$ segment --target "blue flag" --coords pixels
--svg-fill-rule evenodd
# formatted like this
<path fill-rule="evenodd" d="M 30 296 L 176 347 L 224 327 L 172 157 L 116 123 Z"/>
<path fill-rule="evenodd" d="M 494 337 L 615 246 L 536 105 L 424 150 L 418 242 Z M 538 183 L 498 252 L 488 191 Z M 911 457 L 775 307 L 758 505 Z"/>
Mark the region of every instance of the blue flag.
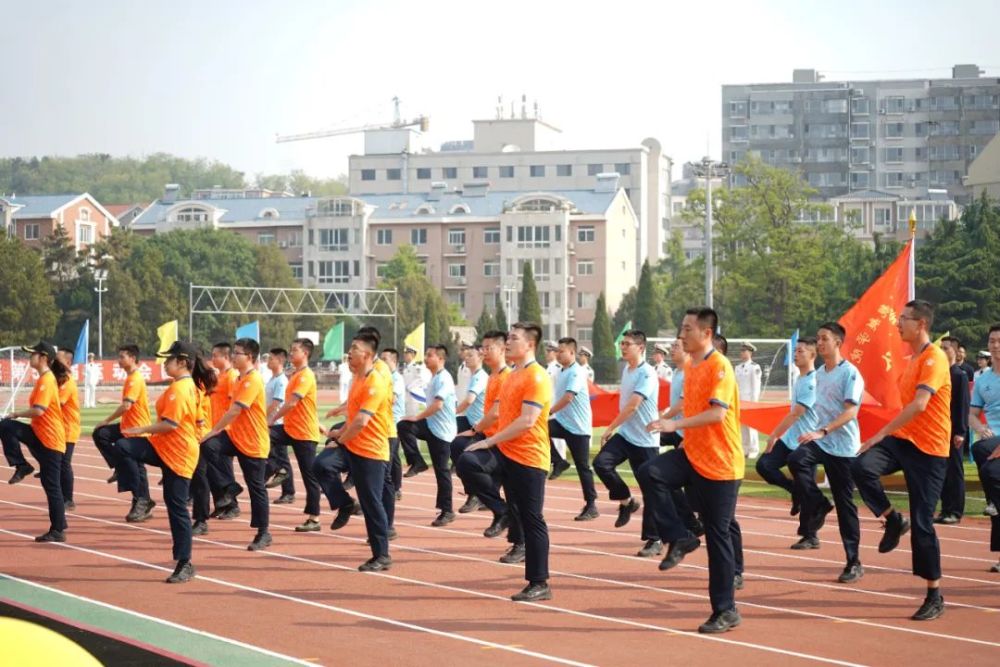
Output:
<path fill-rule="evenodd" d="M 796 329 L 790 339 L 790 345 L 786 351 L 785 360 L 785 365 L 790 367 L 793 363 L 794 357 L 794 352 L 798 342 L 799 336 L 799 329 Z"/>
<path fill-rule="evenodd" d="M 84 322 L 78 340 L 74 351 L 73 364 L 86 364 L 89 350 L 89 319 Z"/>
<path fill-rule="evenodd" d="M 236 339 L 245 338 L 250 338 L 260 343 L 260 330 L 259 321 L 255 321 L 237 328 L 235 337 Z"/>

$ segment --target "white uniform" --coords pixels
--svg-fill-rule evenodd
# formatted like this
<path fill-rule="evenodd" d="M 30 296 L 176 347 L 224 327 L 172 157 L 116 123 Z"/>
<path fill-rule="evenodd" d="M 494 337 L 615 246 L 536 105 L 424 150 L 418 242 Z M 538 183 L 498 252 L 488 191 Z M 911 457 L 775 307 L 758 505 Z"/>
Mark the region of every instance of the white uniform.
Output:
<path fill-rule="evenodd" d="M 353 375 L 349 367 L 349 363 L 345 361 L 340 363 L 338 367 L 339 381 L 339 398 L 341 403 L 346 402 L 349 393 Z"/>
<path fill-rule="evenodd" d="M 762 370 L 759 364 L 751 360 L 737 365 L 734 369 L 740 400 L 755 401 L 760 400 L 762 377 Z M 757 431 L 741 424 L 741 433 L 743 450 L 746 457 L 755 459 L 759 454 L 759 444 Z"/>
<path fill-rule="evenodd" d="M 472 373 L 464 361 L 458 367 L 456 375 L 456 382 L 455 387 L 457 404 L 461 404 L 467 396 Z"/>
<path fill-rule="evenodd" d="M 588 364 L 581 364 L 583 369 L 587 374 L 589 382 L 594 382 L 595 376 L 593 368 Z"/>
<path fill-rule="evenodd" d="M 405 410 L 406 416 L 413 416 L 421 412 L 426 407 L 425 388 L 432 378 L 429 370 L 419 362 L 403 365 L 401 372 L 406 387 Z"/>
<path fill-rule="evenodd" d="M 101 372 L 101 365 L 96 362 L 88 362 L 84 364 L 84 408 L 91 408 L 96 407 L 96 390 L 99 383 Z"/>
<path fill-rule="evenodd" d="M 673 375 L 673 370 L 666 362 L 662 362 L 654 367 L 658 378 L 672 383 Z"/>
<path fill-rule="evenodd" d="M 562 366 L 557 361 L 553 361 L 547 365 L 546 369 L 552 383 L 554 391 L 557 379 L 562 370 Z M 565 459 L 567 458 L 566 451 L 567 446 L 565 440 L 561 438 L 551 438 L 552 444 L 560 456 Z M 553 403 L 557 402 L 561 397 L 553 395 Z"/>

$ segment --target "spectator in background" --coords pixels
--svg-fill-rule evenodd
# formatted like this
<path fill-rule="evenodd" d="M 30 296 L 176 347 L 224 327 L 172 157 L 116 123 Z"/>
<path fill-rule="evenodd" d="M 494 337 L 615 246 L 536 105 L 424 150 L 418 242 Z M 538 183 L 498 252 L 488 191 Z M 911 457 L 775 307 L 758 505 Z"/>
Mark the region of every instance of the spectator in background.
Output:
<path fill-rule="evenodd" d="M 583 371 L 587 376 L 589 382 L 593 383 L 595 380 L 595 376 L 594 371 L 590 364 L 593 354 L 591 350 L 584 346 L 579 347 L 578 361 Z"/>
<path fill-rule="evenodd" d="M 89 353 L 84 368 L 84 408 L 91 408 L 96 407 L 96 391 L 100 380 L 101 372 L 101 368 L 100 363 L 96 362 L 94 353 Z"/>
<path fill-rule="evenodd" d="M 974 382 L 974 376 L 976 368 L 967 360 L 967 352 L 966 347 L 962 344 L 960 340 L 954 337 L 949 337 L 954 341 L 957 346 L 958 353 L 957 356 L 957 363 L 967 375 L 968 381 L 970 383 Z"/>
<path fill-rule="evenodd" d="M 934 518 L 934 523 L 945 524 L 958 524 L 964 514 L 965 502 L 965 488 L 963 454 L 963 448 L 968 440 L 970 392 L 968 379 L 963 369 L 957 362 L 957 338 L 947 336 L 942 339 L 941 346 L 949 360 L 952 391 L 950 404 L 951 414 L 951 448 L 945 480 L 941 495 L 941 510 L 939 515 Z"/>
<path fill-rule="evenodd" d="M 974 374 L 973 383 L 990 368 L 991 359 L 989 351 L 985 350 L 977 352 L 977 369 Z"/>

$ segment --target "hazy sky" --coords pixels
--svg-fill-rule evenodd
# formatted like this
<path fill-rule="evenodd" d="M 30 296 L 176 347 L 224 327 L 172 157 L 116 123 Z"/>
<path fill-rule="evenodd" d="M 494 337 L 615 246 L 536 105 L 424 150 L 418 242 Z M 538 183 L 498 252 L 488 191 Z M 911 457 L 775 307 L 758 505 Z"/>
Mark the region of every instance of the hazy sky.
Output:
<path fill-rule="evenodd" d="M 314 175 L 333 176 L 347 171 L 347 155 L 363 151 L 362 135 L 276 145 L 274 135 L 391 120 L 391 97 L 403 99 L 403 116 L 431 115 L 431 143 L 472 137 L 472 118 L 492 118 L 497 96 L 538 99 L 543 118 L 562 129 L 563 148 L 630 147 L 653 135 L 677 163 L 720 152 L 720 84 L 790 80 L 792 68 L 816 68 L 832 79 L 947 77 L 955 63 L 974 63 L 1000 77 L 1000 2 L 950 0 L 670 2 L 509 0 L 490 3 L 468 2 L 188 0 L 1 1 L 3 64 L 0 70 L 0 156 L 101 152 L 137 156 L 159 151 L 218 159 L 252 175 L 301 168 Z"/>

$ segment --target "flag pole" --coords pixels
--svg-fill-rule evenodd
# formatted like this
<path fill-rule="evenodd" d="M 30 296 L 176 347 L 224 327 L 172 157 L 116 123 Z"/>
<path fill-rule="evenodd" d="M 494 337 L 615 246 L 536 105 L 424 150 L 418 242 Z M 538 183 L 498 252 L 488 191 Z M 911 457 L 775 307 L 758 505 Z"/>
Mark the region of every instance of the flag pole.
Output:
<path fill-rule="evenodd" d="M 912 208 L 908 219 L 910 234 L 910 245 L 909 270 L 909 280 L 908 299 L 911 300 L 915 299 L 915 237 L 917 222 L 915 208 Z"/>

